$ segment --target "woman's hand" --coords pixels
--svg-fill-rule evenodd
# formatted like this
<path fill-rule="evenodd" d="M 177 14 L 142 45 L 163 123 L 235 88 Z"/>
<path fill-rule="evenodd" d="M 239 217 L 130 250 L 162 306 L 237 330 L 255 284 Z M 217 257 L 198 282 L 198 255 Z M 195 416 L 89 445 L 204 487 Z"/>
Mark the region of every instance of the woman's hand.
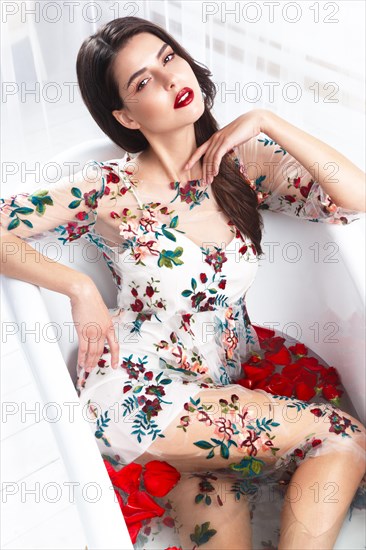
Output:
<path fill-rule="evenodd" d="M 89 285 L 85 285 L 81 291 L 71 297 L 72 314 L 78 336 L 79 341 L 78 364 L 88 372 L 95 368 L 102 354 L 106 339 L 108 342 L 111 354 L 111 364 L 114 369 L 118 368 L 119 356 L 119 345 L 115 335 L 114 327 L 111 316 L 98 290 L 94 284 Z"/>
<path fill-rule="evenodd" d="M 184 168 L 188 170 L 204 155 L 202 168 L 203 178 L 209 184 L 213 182 L 213 177 L 218 174 L 221 161 L 223 156 L 234 147 L 244 143 L 256 136 L 262 131 L 262 126 L 266 111 L 261 109 L 256 109 L 242 115 L 212 135 L 209 140 L 205 142 L 196 150 L 187 163 Z"/>

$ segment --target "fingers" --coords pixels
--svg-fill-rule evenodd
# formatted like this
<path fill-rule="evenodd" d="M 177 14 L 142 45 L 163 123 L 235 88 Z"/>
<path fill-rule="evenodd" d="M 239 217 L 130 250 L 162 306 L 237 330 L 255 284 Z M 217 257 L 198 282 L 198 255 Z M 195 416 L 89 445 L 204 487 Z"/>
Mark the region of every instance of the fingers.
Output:
<path fill-rule="evenodd" d="M 108 334 L 107 333 L 107 338 L 109 345 L 111 357 L 111 362 L 112 368 L 117 369 L 119 364 L 119 345 L 117 340 L 116 337 L 113 325 L 112 326 Z"/>
<path fill-rule="evenodd" d="M 202 155 L 204 155 L 206 151 L 210 144 L 210 141 L 208 141 L 204 143 L 199 147 L 197 149 L 191 157 L 185 166 L 184 169 L 188 170 L 189 169 L 200 159 Z"/>
<path fill-rule="evenodd" d="M 91 342 L 89 341 L 88 353 L 87 353 L 85 361 L 85 368 L 86 372 L 90 372 L 96 367 L 104 349 L 104 342 L 102 346 L 100 345 L 100 341 L 98 342 Z"/>
<path fill-rule="evenodd" d="M 203 163 L 203 170 L 205 175 L 204 178 L 208 184 L 212 183 L 214 176 L 216 176 L 219 171 L 220 162 L 221 162 L 222 155 L 220 155 L 220 151 L 222 148 L 221 141 L 215 140 L 211 145 L 206 154 Z"/>
<path fill-rule="evenodd" d="M 198 148 L 184 168 L 188 169 L 193 166 L 202 155 L 204 155 L 202 168 L 203 180 L 210 184 L 211 184 L 214 178 L 219 172 L 221 162 L 222 158 L 231 148 L 228 140 L 226 136 L 217 132 L 206 142 Z"/>
<path fill-rule="evenodd" d="M 88 351 L 88 341 L 83 338 L 80 339 L 80 335 L 79 338 L 79 349 L 78 358 L 77 362 L 80 367 L 84 368 L 86 363 L 86 358 Z"/>
<path fill-rule="evenodd" d="M 78 363 L 86 372 L 90 372 L 97 366 L 104 349 L 105 340 L 107 340 L 109 345 L 111 357 L 111 365 L 113 369 L 117 369 L 119 362 L 119 345 L 115 333 L 114 327 L 112 322 L 105 337 L 101 337 L 99 333 L 93 340 L 90 336 L 87 340 L 83 336 L 80 341 L 79 350 Z"/>

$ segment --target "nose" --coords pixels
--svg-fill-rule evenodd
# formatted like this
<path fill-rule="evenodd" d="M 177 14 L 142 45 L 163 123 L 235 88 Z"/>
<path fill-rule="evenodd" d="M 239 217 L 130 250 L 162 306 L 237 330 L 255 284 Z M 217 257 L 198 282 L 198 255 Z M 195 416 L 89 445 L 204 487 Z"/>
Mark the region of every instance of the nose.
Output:
<path fill-rule="evenodd" d="M 168 91 L 172 89 L 177 88 L 176 80 L 176 76 L 171 72 L 165 71 L 163 75 L 163 84 L 164 86 Z"/>

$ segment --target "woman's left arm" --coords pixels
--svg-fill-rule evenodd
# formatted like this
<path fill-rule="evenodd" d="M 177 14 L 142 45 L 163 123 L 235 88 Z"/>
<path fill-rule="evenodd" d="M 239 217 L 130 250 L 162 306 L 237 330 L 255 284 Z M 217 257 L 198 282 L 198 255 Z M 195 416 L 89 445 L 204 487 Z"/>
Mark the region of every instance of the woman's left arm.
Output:
<path fill-rule="evenodd" d="M 362 212 L 366 212 L 366 190 L 365 173 L 337 150 L 285 120 L 269 110 L 261 110 L 261 131 L 278 144 L 297 160 L 314 178 L 337 205 L 343 208 L 352 209 Z"/>

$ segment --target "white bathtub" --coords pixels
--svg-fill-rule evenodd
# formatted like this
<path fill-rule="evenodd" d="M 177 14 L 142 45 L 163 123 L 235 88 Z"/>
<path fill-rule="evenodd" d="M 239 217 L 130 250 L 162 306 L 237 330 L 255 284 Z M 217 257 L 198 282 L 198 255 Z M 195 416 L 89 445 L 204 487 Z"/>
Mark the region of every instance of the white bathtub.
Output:
<path fill-rule="evenodd" d="M 347 392 L 352 398 L 348 411 L 366 423 L 365 389 L 365 216 L 360 213 L 360 220 L 346 226 L 309 222 L 266 211 L 263 215 L 265 226 L 262 244 L 266 257 L 261 261 L 256 280 L 247 294 L 248 312 L 252 323 L 276 328 L 305 343 L 329 364 L 337 368 Z M 49 330 L 40 344 L 29 338 L 22 344 L 45 403 L 53 400 L 61 405 L 70 402 L 79 403 L 74 387 L 78 340 L 75 332 L 70 330 L 72 319 L 69 299 L 62 295 L 2 276 L 3 289 L 13 309 L 15 321 L 32 324 L 36 320 L 44 327 L 54 324 L 57 334 L 54 343 L 50 341 Z M 91 504 L 79 497 L 77 505 L 87 538 L 88 549 L 133 549 L 119 508 L 109 488 L 109 479 L 91 431 L 80 410 L 76 407 L 75 422 L 67 422 L 67 416 L 52 425 L 70 479 L 85 483 L 93 479 L 101 485 L 103 497 L 99 502 Z M 108 307 L 115 307 L 117 293 L 109 270 L 103 260 L 85 262 L 85 246 L 90 253 L 90 243 L 82 239 L 60 247 L 56 236 L 34 243 L 43 253 L 91 276 L 97 285 Z M 123 151 L 103 139 L 56 157 L 61 164 L 64 159 L 85 162 L 90 159 L 107 160 L 123 156 Z M 355 510 L 352 525 L 346 519 L 335 548 L 365 548 L 363 511 Z M 55 257 L 55 248 L 45 246 L 55 242 L 62 257 Z M 87 454 L 88 462 L 81 457 Z"/>

